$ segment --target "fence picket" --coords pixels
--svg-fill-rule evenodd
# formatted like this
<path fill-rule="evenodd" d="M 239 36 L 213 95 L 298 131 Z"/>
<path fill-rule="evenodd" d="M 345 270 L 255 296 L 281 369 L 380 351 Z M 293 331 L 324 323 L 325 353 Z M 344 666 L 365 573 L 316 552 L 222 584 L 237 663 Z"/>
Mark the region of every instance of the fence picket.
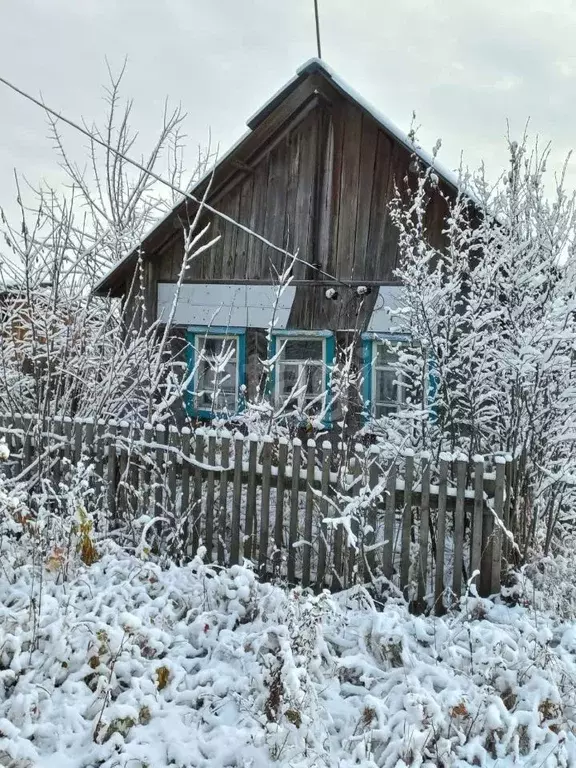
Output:
<path fill-rule="evenodd" d="M 480 571 L 482 551 L 482 525 L 484 502 L 484 463 L 482 457 L 476 456 L 474 466 L 475 477 L 474 488 L 474 504 L 471 531 L 471 546 L 470 567 L 471 571 L 470 576 L 476 571 Z"/>
<path fill-rule="evenodd" d="M 29 466 L 32 461 L 33 448 L 32 444 L 33 432 L 35 425 L 35 419 L 29 414 L 25 414 L 23 419 L 24 435 L 24 440 L 22 452 L 22 469 Z"/>
<path fill-rule="evenodd" d="M 496 477 L 494 499 L 494 522 L 492 542 L 491 591 L 492 595 L 500 591 L 501 572 L 502 544 L 503 538 L 501 526 L 497 522 L 503 523 L 504 499 L 506 476 L 506 463 L 503 457 L 498 456 L 496 459 Z"/>
<path fill-rule="evenodd" d="M 117 469 L 117 461 L 116 442 L 117 426 L 116 421 L 111 420 L 107 426 L 107 497 L 108 509 L 112 519 L 117 521 L 117 500 L 116 493 L 117 489 L 116 485 L 117 479 L 116 475 Z"/>
<path fill-rule="evenodd" d="M 164 498 L 164 494 L 166 471 L 166 456 L 164 448 L 166 437 L 166 430 L 164 425 L 160 424 L 156 426 L 155 435 L 156 448 L 155 451 L 155 473 L 154 496 L 154 515 L 160 517 L 164 517 L 165 511 Z M 156 527 L 159 535 L 164 527 L 161 521 Z"/>
<path fill-rule="evenodd" d="M 214 509 L 215 487 L 215 473 L 212 469 L 207 472 L 206 479 L 205 512 L 206 524 L 205 522 L 206 534 L 205 543 L 207 551 L 206 558 L 209 563 L 213 558 L 214 538 Z M 207 461 L 209 466 L 214 467 L 216 463 L 216 436 L 217 434 L 215 430 L 208 430 L 208 448 Z"/>
<path fill-rule="evenodd" d="M 50 467 L 53 461 L 52 478 L 54 487 L 58 488 L 61 481 L 62 473 L 62 449 L 63 421 L 61 417 L 55 416 L 50 424 L 50 419 L 46 420 L 48 425 L 46 431 L 50 433 L 47 443 L 49 450 L 45 466 Z M 12 451 L 14 451 L 13 437 L 11 441 L 12 447 Z"/>
<path fill-rule="evenodd" d="M 200 545 L 202 518 L 203 484 L 203 476 L 201 464 L 204 464 L 204 453 L 205 433 L 203 429 L 196 429 L 194 435 L 194 454 L 195 464 L 194 468 L 193 499 L 192 530 L 192 554 L 195 556 Z"/>
<path fill-rule="evenodd" d="M 277 483 L 276 486 L 276 504 L 274 534 L 274 545 L 273 572 L 275 576 L 279 576 L 282 562 L 282 554 L 284 547 L 284 513 L 285 499 L 286 477 L 286 470 L 288 451 L 288 440 L 283 437 L 279 439 L 278 452 Z"/>
<path fill-rule="evenodd" d="M 185 552 L 189 554 L 196 554 L 191 551 L 191 541 L 190 520 L 191 516 L 190 503 L 190 449 L 191 433 L 189 427 L 183 426 L 181 433 L 181 450 L 182 458 L 181 481 L 180 508 L 179 512 L 182 528 L 183 547 Z"/>
<path fill-rule="evenodd" d="M 440 460 L 439 475 L 439 483 L 437 517 L 436 561 L 434 599 L 434 605 L 436 614 L 441 614 L 444 610 L 443 598 L 444 592 L 444 572 L 445 550 L 446 520 L 448 464 L 446 456 L 441 456 Z"/>
<path fill-rule="evenodd" d="M 332 444 L 328 441 L 324 441 L 322 445 L 322 463 L 321 486 L 320 490 L 321 496 L 319 503 L 319 526 L 320 534 L 318 548 L 318 563 L 316 583 L 318 592 L 324 587 L 328 549 L 328 541 L 329 533 L 327 524 L 323 522 L 329 515 L 329 506 L 328 497 L 330 486 L 330 474 L 332 455 Z"/>
<path fill-rule="evenodd" d="M 316 444 L 314 440 L 308 440 L 307 445 L 307 461 L 306 484 L 305 506 L 304 521 L 304 530 L 303 534 L 304 542 L 302 550 L 302 587 L 308 587 L 310 583 L 311 565 L 313 538 L 312 534 L 313 528 L 314 494 L 316 459 Z"/>
<path fill-rule="evenodd" d="M 167 478 L 167 507 L 175 520 L 177 513 L 177 480 L 178 458 L 178 452 L 180 448 L 180 436 L 175 426 L 169 425 L 168 442 L 170 450 L 167 454 L 167 463 L 168 467 Z"/>
<path fill-rule="evenodd" d="M 230 564 L 234 565 L 239 563 L 240 548 L 240 524 L 242 493 L 243 448 L 244 444 L 244 439 L 241 433 L 236 433 L 234 443 L 234 468 L 233 491 L 231 518 L 231 534 L 230 557 Z"/>
<path fill-rule="evenodd" d="M 13 436 L 13 451 L 19 458 L 17 465 L 17 470 L 18 474 L 22 471 L 23 467 L 24 440 L 23 436 L 24 426 L 24 420 L 21 414 L 17 413 L 14 417 L 13 427 L 14 431 Z"/>
<path fill-rule="evenodd" d="M 296 582 L 296 550 L 294 545 L 297 541 L 298 531 L 299 504 L 300 468 L 301 464 L 301 442 L 297 437 L 293 441 L 292 470 L 292 476 L 290 506 L 290 514 L 287 563 L 287 574 L 288 582 L 292 584 Z"/>
<path fill-rule="evenodd" d="M 106 449 L 105 446 L 105 434 L 106 424 L 103 419 L 98 419 L 96 426 L 96 431 L 94 445 L 94 457 L 95 455 L 94 465 L 96 478 L 95 487 L 95 493 L 97 498 L 101 497 L 103 493 L 104 475 L 104 457 Z M 39 434 L 40 448 L 40 452 L 42 449 L 42 438 Z M 42 433 L 42 425 L 39 423 L 39 432 Z"/>
<path fill-rule="evenodd" d="M 412 522 L 412 490 L 414 474 L 414 457 L 413 453 L 406 453 L 405 458 L 405 481 L 402 521 L 401 554 L 400 588 L 406 599 L 409 583 L 410 557 Z"/>
<path fill-rule="evenodd" d="M 223 468 L 219 476 L 219 505 L 218 528 L 218 562 L 222 564 L 226 563 L 226 549 L 225 545 L 226 539 L 227 509 L 227 502 L 229 473 L 228 469 L 230 462 L 230 434 L 224 433 L 221 439 L 220 461 Z"/>
<path fill-rule="evenodd" d="M 119 499 L 123 507 L 127 507 L 129 499 L 128 476 L 128 445 L 130 430 L 129 422 L 123 421 L 120 424 L 120 433 L 121 439 L 119 449 L 119 478 L 120 484 L 119 495 Z"/>
<path fill-rule="evenodd" d="M 383 571 L 386 578 L 391 579 L 394 572 L 394 548 L 396 508 L 396 489 L 397 467 L 396 460 L 387 467 L 386 490 L 385 515 L 384 528 L 383 563 Z"/>
<path fill-rule="evenodd" d="M 456 460 L 456 476 L 457 480 L 456 491 L 456 498 L 454 512 L 454 521 L 453 536 L 454 540 L 453 551 L 453 579 L 452 588 L 454 595 L 460 597 L 462 586 L 463 560 L 464 534 L 464 505 L 465 495 L 467 462 L 465 457 Z"/>
<path fill-rule="evenodd" d="M 256 524 L 256 478 L 258 447 L 258 436 L 251 434 L 248 439 L 248 472 L 246 496 L 245 526 L 244 533 L 244 559 L 252 560 L 255 550 Z"/>
<path fill-rule="evenodd" d="M 371 499 L 367 515 L 367 521 L 368 529 L 365 534 L 363 543 L 364 555 L 364 569 L 370 580 L 372 580 L 375 574 L 376 560 L 376 554 L 375 547 L 379 505 L 381 497 L 379 494 L 377 497 Z M 379 472 L 380 468 L 378 462 L 379 450 L 377 446 L 371 446 L 368 471 L 369 479 L 369 487 L 373 497 L 379 484 Z"/>
<path fill-rule="evenodd" d="M 510 494 L 516 467 L 500 456 L 496 456 L 496 481 L 484 472 L 483 457 L 475 456 L 473 492 L 467 489 L 468 460 L 461 456 L 454 461 L 455 491 L 448 492 L 450 456 L 440 456 L 438 486 L 431 485 L 432 465 L 428 454 L 420 456 L 417 486 L 414 454 L 407 451 L 404 459 L 380 464 L 380 447 L 356 447 L 346 468 L 340 461 L 340 474 L 332 476 L 333 446 L 326 440 L 320 448 L 312 439 L 306 443 L 306 471 L 301 440 L 280 439 L 234 436 L 234 459 L 230 434 L 198 429 L 191 447 L 189 428 L 144 425 L 143 429 L 133 424 L 53 417 L 46 417 L 42 424 L 31 414 L 0 414 L 0 428 L 32 489 L 37 477 L 49 477 L 55 489 L 72 462 L 87 460 L 93 462 L 91 506 L 106 505 L 113 522 L 137 511 L 162 518 L 171 513 L 182 528 L 187 555 L 195 554 L 200 541 L 206 544 L 208 558 L 223 564 L 239 563 L 242 557 L 257 562 L 260 575 L 280 574 L 287 543 L 287 581 L 323 589 L 329 571 L 332 590 L 348 586 L 356 580 L 371 581 L 380 570 L 406 593 L 412 579 L 412 550 L 418 552 L 416 609 L 423 609 L 432 582 L 435 612 L 443 612 L 448 512 L 454 515 L 449 537 L 455 561 L 450 586 L 457 597 L 464 587 L 464 574 L 480 572 L 479 593 L 497 592 L 509 545 L 498 521 L 510 526 Z M 326 521 L 332 514 L 333 488 L 350 498 L 362 492 L 367 497 L 351 521 L 358 547 L 346 550 L 342 525 L 333 530 Z M 164 526 L 159 523 L 155 529 L 160 535 Z M 277 497 L 272 505 L 272 487 Z M 286 493 L 290 491 L 288 514 Z"/>
<path fill-rule="evenodd" d="M 83 437 L 84 422 L 80 419 L 76 418 L 73 423 L 74 442 L 73 459 L 75 464 L 79 463 L 82 457 Z"/>
<path fill-rule="evenodd" d="M 348 564 L 347 571 L 345 575 L 345 586 L 349 587 L 358 581 L 358 577 L 359 561 L 357 547 L 362 544 L 360 533 L 359 509 L 351 516 L 350 525 L 350 529 L 356 543 L 353 547 L 352 544 L 346 537 L 345 544 L 348 548 Z M 362 471 L 357 454 L 351 457 L 350 468 L 352 479 L 352 484 L 349 490 L 350 496 L 357 496 L 360 491 L 360 480 Z"/>
<path fill-rule="evenodd" d="M 143 501 L 143 510 L 144 514 L 154 514 L 151 509 L 152 501 L 153 464 L 150 452 L 150 446 L 153 441 L 153 428 L 151 424 L 145 423 L 143 433 L 143 443 L 141 447 L 141 480 L 140 484 Z"/>
<path fill-rule="evenodd" d="M 421 488 L 420 511 L 420 535 L 419 558 L 418 589 L 418 601 L 423 608 L 427 590 L 428 549 L 430 525 L 430 460 L 428 454 L 423 454 L 421 458 Z"/>
<path fill-rule="evenodd" d="M 259 566 L 258 571 L 261 577 L 265 577 L 267 573 L 270 513 L 271 462 L 272 448 L 272 437 L 266 436 L 263 441 L 262 454 L 262 479 L 260 527 L 259 555 L 258 560 Z"/>

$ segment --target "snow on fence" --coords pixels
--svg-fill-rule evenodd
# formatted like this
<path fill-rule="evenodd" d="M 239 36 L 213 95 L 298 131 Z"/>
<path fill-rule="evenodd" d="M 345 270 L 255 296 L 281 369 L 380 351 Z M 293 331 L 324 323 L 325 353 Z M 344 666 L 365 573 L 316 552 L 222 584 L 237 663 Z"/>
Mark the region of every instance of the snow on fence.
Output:
<path fill-rule="evenodd" d="M 508 547 L 500 523 L 508 525 L 508 503 L 512 463 L 497 457 L 489 468 L 479 456 L 471 467 L 464 457 L 441 456 L 436 467 L 427 455 L 416 456 L 409 450 L 398 456 L 380 446 L 357 446 L 343 459 L 342 447 L 323 442 L 262 438 L 223 431 L 169 427 L 86 420 L 0 415 L 0 433 L 6 440 L 11 454 L 4 470 L 32 492 L 42 478 L 56 490 L 80 462 L 90 465 L 91 505 L 106 512 L 111 524 L 157 518 L 154 530 L 161 541 L 168 528 L 177 530 L 185 552 L 193 555 L 202 544 L 210 561 L 228 565 L 250 559 L 263 577 L 281 577 L 306 587 L 340 589 L 356 583 L 389 580 L 419 607 L 432 604 L 441 612 L 449 596 L 459 596 L 473 573 L 481 595 L 499 590 L 502 559 Z"/>

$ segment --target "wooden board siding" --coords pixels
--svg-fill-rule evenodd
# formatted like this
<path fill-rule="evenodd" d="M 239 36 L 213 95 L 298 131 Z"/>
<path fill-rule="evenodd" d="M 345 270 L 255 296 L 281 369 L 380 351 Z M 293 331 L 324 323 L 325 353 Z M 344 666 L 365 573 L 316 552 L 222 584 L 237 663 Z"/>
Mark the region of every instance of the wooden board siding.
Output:
<path fill-rule="evenodd" d="M 393 283 L 398 259 L 398 234 L 388 210 L 397 185 L 402 187 L 410 176 L 410 152 L 378 124 L 371 115 L 327 83 L 318 81 L 298 110 L 283 110 L 283 121 L 275 117 L 265 131 L 267 142 L 253 145 L 233 169 L 214 177 L 209 203 L 278 246 L 299 255 L 292 274 L 299 284 L 288 327 L 363 330 L 370 314 L 370 297 L 361 305 L 347 286 L 337 286 L 341 298 L 335 302 L 325 298 L 326 282 L 331 275 L 344 283 Z M 185 278 L 193 282 L 275 282 L 286 263 L 286 256 L 224 219 L 205 215 L 201 223 L 211 222 L 206 238 L 221 237 L 211 249 L 192 261 Z M 180 272 L 184 241 L 181 225 L 176 220 L 160 247 L 150 256 L 147 269 L 148 312 L 154 317 L 156 297 L 155 281 L 176 281 Z M 447 206 L 443 195 L 451 194 L 444 184 L 433 194 L 427 216 L 430 243 L 441 248 L 444 238 L 442 232 Z M 193 216 L 193 206 L 178 213 L 179 219 Z"/>

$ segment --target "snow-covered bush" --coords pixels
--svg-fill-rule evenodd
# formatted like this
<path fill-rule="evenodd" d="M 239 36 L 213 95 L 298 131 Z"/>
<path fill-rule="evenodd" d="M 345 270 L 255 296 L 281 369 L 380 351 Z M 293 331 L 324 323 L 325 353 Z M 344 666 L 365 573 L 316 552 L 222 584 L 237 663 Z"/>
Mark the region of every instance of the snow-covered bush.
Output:
<path fill-rule="evenodd" d="M 61 568 L 53 569 L 50 557 L 30 562 L 21 529 L 11 531 L 7 547 L 4 530 L 0 584 L 0 764 L 31 768 L 36 765 L 173 767 L 250 765 L 255 768 L 268 766 L 410 768 L 518 765 L 570 766 L 576 761 L 575 627 L 532 605 L 511 607 L 470 596 L 463 598 L 463 611 L 443 618 L 413 616 L 402 601 L 388 601 L 378 612 L 363 589 L 315 597 L 305 592 L 259 583 L 253 571 L 236 565 L 227 570 L 203 564 L 202 552 L 186 567 L 163 567 L 129 554 L 108 540 L 98 542 L 99 558 L 88 566 L 78 557 L 64 580 Z M 7 504 L 13 519 L 25 500 L 2 493 L 0 501 L 4 524 Z"/>

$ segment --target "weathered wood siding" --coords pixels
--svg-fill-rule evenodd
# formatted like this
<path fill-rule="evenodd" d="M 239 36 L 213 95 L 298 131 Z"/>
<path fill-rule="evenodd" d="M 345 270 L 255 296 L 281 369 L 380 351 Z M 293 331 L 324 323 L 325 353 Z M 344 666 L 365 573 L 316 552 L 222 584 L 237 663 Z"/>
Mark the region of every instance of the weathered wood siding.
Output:
<path fill-rule="evenodd" d="M 324 295 L 326 283 L 332 276 L 346 283 L 392 283 L 398 260 L 398 236 L 388 209 L 396 184 L 403 185 L 409 176 L 410 153 L 358 105 L 324 82 L 303 108 L 271 134 L 264 146 L 256 146 L 248 162 L 232 163 L 232 172 L 216 180 L 208 201 L 212 206 L 258 233 L 276 245 L 299 255 L 292 272 L 298 288 L 289 327 L 334 329 L 362 327 L 372 308 L 371 299 L 357 301 L 349 290 L 340 287 L 340 301 L 328 301 Z M 278 273 L 286 267 L 287 257 L 230 223 L 212 215 L 209 237 L 219 234 L 220 241 L 190 264 L 185 280 L 193 282 L 223 281 L 276 282 Z M 183 252 L 183 233 L 180 219 L 150 260 L 146 276 L 150 316 L 155 314 L 156 282 L 177 280 L 181 268 Z M 432 198 L 428 214 L 429 238 L 436 246 L 441 244 L 446 205 L 439 190 Z"/>

